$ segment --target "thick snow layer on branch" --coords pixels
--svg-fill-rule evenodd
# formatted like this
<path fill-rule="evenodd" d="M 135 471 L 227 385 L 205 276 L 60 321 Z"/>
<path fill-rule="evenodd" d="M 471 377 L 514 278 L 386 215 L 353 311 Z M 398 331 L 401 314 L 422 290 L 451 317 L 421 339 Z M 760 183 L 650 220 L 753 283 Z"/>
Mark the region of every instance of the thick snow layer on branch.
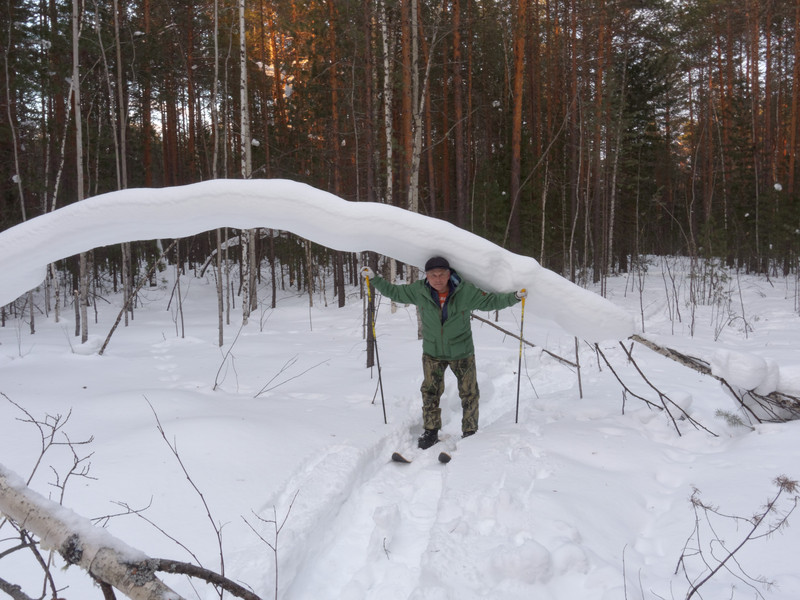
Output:
<path fill-rule="evenodd" d="M 752 354 L 744 353 L 725 349 L 715 351 L 710 363 L 712 374 L 724 379 L 742 390 L 753 391 L 759 394 L 766 395 L 777 390 L 780 382 L 780 369 L 775 361 Z"/>
<path fill-rule="evenodd" d="M 4 256 L 0 284 L 0 305 L 6 304 L 43 281 L 46 264 L 96 247 L 129 241 L 188 236 L 220 227 L 247 228 L 263 227 L 289 231 L 332 249 L 355 252 L 371 250 L 421 268 L 431 255 L 446 256 L 454 268 L 478 286 L 491 291 L 511 291 L 524 287 L 529 290 L 528 306 L 538 314 L 553 320 L 570 333 L 592 341 L 627 338 L 634 330 L 633 317 L 611 303 L 540 266 L 536 260 L 510 252 L 486 240 L 446 222 L 384 204 L 351 202 L 304 184 L 287 180 L 216 180 L 184 186 L 158 189 L 129 189 L 97 196 L 36 218 L 0 233 L 0 256 Z"/>

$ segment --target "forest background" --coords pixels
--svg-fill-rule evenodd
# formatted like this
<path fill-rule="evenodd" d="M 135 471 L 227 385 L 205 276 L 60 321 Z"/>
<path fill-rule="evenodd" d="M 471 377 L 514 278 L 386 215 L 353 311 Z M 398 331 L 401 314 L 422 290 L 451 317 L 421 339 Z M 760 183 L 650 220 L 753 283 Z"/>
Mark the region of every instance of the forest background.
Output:
<path fill-rule="evenodd" d="M 647 254 L 714 258 L 755 273 L 797 270 L 800 214 L 796 191 L 800 85 L 800 3 L 783 0 L 228 0 L 71 0 L 12 0 L 0 6 L 0 51 L 3 60 L 0 120 L 0 230 L 88 196 L 124 188 L 173 186 L 215 178 L 287 178 L 305 182 L 350 200 L 386 202 L 453 222 L 513 251 L 529 255 L 574 281 L 600 281 Z M 309 244 L 284 235 L 245 232 L 240 243 L 245 296 L 263 258 L 278 253 L 285 264 L 300 249 L 294 283 L 312 282 Z M 152 242 L 96 250 L 82 269 L 109 273 L 136 272 L 159 250 Z M 222 231 L 179 241 L 178 255 L 201 263 L 240 232 Z M 316 248 L 316 261 L 332 265 L 338 288 L 348 276 L 355 282 L 357 258 Z M 57 266 L 78 280 L 81 261 L 70 259 Z"/>

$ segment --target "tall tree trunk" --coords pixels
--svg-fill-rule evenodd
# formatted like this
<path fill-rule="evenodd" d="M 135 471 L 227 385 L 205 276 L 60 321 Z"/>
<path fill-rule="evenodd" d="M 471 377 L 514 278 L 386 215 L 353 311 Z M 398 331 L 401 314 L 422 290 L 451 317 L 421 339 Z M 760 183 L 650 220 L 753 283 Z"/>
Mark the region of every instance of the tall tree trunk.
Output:
<path fill-rule="evenodd" d="M 411 183 L 413 133 L 413 74 L 412 57 L 414 41 L 412 37 L 417 34 L 413 33 L 412 16 L 412 7 L 417 0 L 401 0 L 401 14 L 400 19 L 402 88 L 400 114 L 400 130 L 399 135 L 402 145 L 402 150 L 400 176 L 401 187 L 399 196 L 405 192 L 408 196 Z"/>
<path fill-rule="evenodd" d="M 252 153 L 250 125 L 248 83 L 247 46 L 245 0 L 238 0 L 240 54 L 239 58 L 240 74 L 240 149 L 241 175 L 243 179 L 250 179 L 252 172 Z M 242 252 L 242 302 L 243 324 L 247 325 L 251 313 L 257 306 L 256 281 L 256 263 L 255 230 L 243 230 L 241 234 Z"/>
<path fill-rule="evenodd" d="M 438 40 L 440 17 L 444 9 L 445 0 L 442 0 L 435 10 L 434 24 L 430 28 L 432 37 L 425 67 L 424 75 L 420 83 L 420 67 L 419 60 L 420 32 L 424 30 L 419 20 L 418 1 L 413 0 L 411 7 L 412 50 L 411 72 L 412 76 L 411 96 L 412 102 L 412 150 L 410 179 L 408 192 L 407 209 L 413 212 L 419 212 L 420 193 L 419 189 L 424 125 L 423 117 L 426 107 L 432 62 L 431 53 Z M 413 276 L 408 279 L 413 281 Z"/>
<path fill-rule="evenodd" d="M 186 151 L 188 155 L 188 181 L 192 182 L 202 178 L 197 166 L 196 136 L 195 95 L 195 52 L 194 6 L 192 2 L 188 2 L 186 8 L 186 20 L 187 24 L 186 37 L 186 81 L 187 103 L 187 146 Z"/>
<path fill-rule="evenodd" d="M 152 163 L 151 120 L 152 98 L 151 67 L 149 58 L 145 58 L 145 63 L 142 81 L 142 95 L 141 99 L 142 109 L 142 165 L 144 176 L 144 183 L 145 187 L 152 187 L 153 183 L 153 167 Z M 143 0 L 143 18 L 145 39 L 149 39 L 151 31 L 150 4 L 150 0 Z"/>
<path fill-rule="evenodd" d="M 519 252 L 521 243 L 520 209 L 521 199 L 521 148 L 523 121 L 522 117 L 523 107 L 523 95 L 525 75 L 525 56 L 527 21 L 527 0 L 516 0 L 514 6 L 513 47 L 514 73 L 513 80 L 511 154 L 510 204 L 508 232 L 511 250 Z"/>
<path fill-rule="evenodd" d="M 117 65 L 116 74 L 118 130 L 120 153 L 120 189 L 127 189 L 128 184 L 127 163 L 127 110 L 126 93 L 122 55 L 122 45 L 120 35 L 120 21 L 121 17 L 124 13 L 120 8 L 118 4 L 118 0 L 114 0 L 113 4 L 114 12 L 114 25 L 116 60 Z"/>
<path fill-rule="evenodd" d="M 376 43 L 374 29 L 374 23 L 375 17 L 372 0 L 363 0 L 364 20 L 364 67 L 365 71 L 364 80 L 364 107 L 363 126 L 365 142 L 364 146 L 365 200 L 371 202 L 375 201 L 375 155 L 377 143 L 374 117 L 376 109 L 374 100 L 375 78 L 376 71 L 374 45 Z"/>
<path fill-rule="evenodd" d="M 453 129 L 454 135 L 456 206 L 456 224 L 460 227 L 466 227 L 468 223 L 469 207 L 469 199 L 467 193 L 467 180 L 465 147 L 463 82 L 462 65 L 461 10 L 461 0 L 452 0 L 453 47 L 453 97 L 454 119 Z"/>
<path fill-rule="evenodd" d="M 581 178 L 583 158 L 583 149 L 582 130 L 580 114 L 581 103 L 578 93 L 578 70 L 577 66 L 578 56 L 578 14 L 577 0 L 570 0 L 568 12 L 569 22 L 569 41 L 568 45 L 570 65 L 569 70 L 569 93 L 567 106 L 569 130 L 568 140 L 567 179 L 569 183 L 570 194 L 569 198 L 570 232 L 567 248 L 567 260 L 570 281 L 576 282 L 576 267 L 577 250 L 575 247 L 576 233 L 582 205 L 581 198 Z"/>
<path fill-rule="evenodd" d="M 392 56 L 394 49 L 394 36 L 388 22 L 388 17 L 386 9 L 386 0 L 380 0 L 380 21 L 382 36 L 383 62 L 384 72 L 383 85 L 384 107 L 384 118 L 385 160 L 385 176 L 386 180 L 384 202 L 388 204 L 393 204 L 394 177 L 393 158 L 394 135 L 393 126 L 393 71 L 391 67 L 393 63 Z"/>
<path fill-rule="evenodd" d="M 220 127 L 218 101 L 219 69 L 219 0 L 214 0 L 213 9 L 213 30 L 214 64 L 210 103 L 211 107 L 212 133 L 212 148 L 211 171 L 212 179 L 218 179 L 219 150 L 220 140 L 219 131 Z M 223 230 L 219 228 L 215 231 L 216 251 L 216 283 L 218 318 L 218 345 L 222 347 L 224 340 L 224 316 L 225 310 L 223 289 L 224 285 L 223 266 L 222 256 L 223 252 Z M 227 271 L 228 265 L 227 259 L 224 266 Z"/>
<path fill-rule="evenodd" d="M 800 128 L 800 86 L 800 2 L 795 2 L 794 25 L 793 67 L 791 88 L 792 92 L 791 107 L 789 119 L 789 146 L 788 150 L 789 156 L 787 186 L 787 192 L 790 196 L 794 194 L 797 165 L 797 157 L 800 146 L 798 142 L 798 128 Z"/>
<path fill-rule="evenodd" d="M 328 3 L 330 27 L 328 26 L 330 63 L 331 107 L 331 137 L 333 158 L 333 181 L 334 193 L 338 196 L 342 195 L 342 182 L 341 173 L 342 169 L 339 123 L 340 102 L 339 95 L 340 81 L 338 75 L 338 62 L 336 28 L 337 18 L 336 7 L 333 1 Z M 344 307 L 346 303 L 344 272 L 344 253 L 340 251 L 334 251 L 334 285 L 339 307 Z"/>
<path fill-rule="evenodd" d="M 605 84 L 606 40 L 609 35 L 607 22 L 605 0 L 600 0 L 599 7 L 598 41 L 596 46 L 597 58 L 595 69 L 594 110 L 594 137 L 592 145 L 592 180 L 590 194 L 593 200 L 592 230 L 586 240 L 591 239 L 594 252 L 592 257 L 593 273 L 593 281 L 598 283 L 605 274 L 606 254 L 607 250 L 606 242 L 607 198 L 605 187 L 604 150 L 604 132 L 606 128 L 605 115 L 606 99 Z"/>
<path fill-rule="evenodd" d="M 82 135 L 82 123 L 79 50 L 80 26 L 80 13 L 79 0 L 72 0 L 72 67 L 73 95 L 75 122 L 76 177 L 76 201 L 82 201 L 84 196 L 83 152 Z M 90 273 L 88 266 L 87 253 L 80 253 L 79 262 L 79 283 L 78 298 L 79 304 L 81 343 L 85 343 L 88 339 L 88 318 L 87 313 Z"/>

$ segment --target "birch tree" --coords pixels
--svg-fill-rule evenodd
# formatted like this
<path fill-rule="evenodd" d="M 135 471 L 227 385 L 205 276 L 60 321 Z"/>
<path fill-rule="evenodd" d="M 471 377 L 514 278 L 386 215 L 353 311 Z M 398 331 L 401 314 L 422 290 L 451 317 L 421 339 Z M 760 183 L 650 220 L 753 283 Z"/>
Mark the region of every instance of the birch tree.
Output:
<path fill-rule="evenodd" d="M 213 9 L 213 60 L 214 67 L 210 103 L 210 108 L 212 123 L 212 154 L 211 167 L 212 179 L 218 179 L 219 139 L 219 130 L 220 126 L 219 119 L 218 96 L 219 72 L 219 0 L 214 0 Z M 223 230 L 218 228 L 215 232 L 216 248 L 216 284 L 218 311 L 218 346 L 222 346 L 224 342 L 224 319 L 223 284 L 222 261 Z"/>
<path fill-rule="evenodd" d="M 83 201 L 84 194 L 82 125 L 79 42 L 80 34 L 80 0 L 73 0 L 72 5 L 72 80 L 75 123 L 76 177 L 76 201 Z M 88 317 L 87 312 L 90 275 L 88 265 L 87 253 L 85 252 L 79 255 L 79 288 L 76 300 L 79 302 L 80 328 L 81 343 L 85 343 L 88 339 Z"/>
<path fill-rule="evenodd" d="M 250 125 L 248 83 L 246 18 L 246 0 L 239 0 L 238 6 L 240 46 L 240 128 L 241 175 L 243 179 L 250 179 L 252 172 L 252 149 Z M 251 313 L 257 306 L 256 281 L 256 263 L 255 230 L 250 229 L 241 232 L 242 263 L 242 301 L 243 325 L 247 325 Z"/>
<path fill-rule="evenodd" d="M 7 46 L 3 54 L 4 60 L 4 68 L 6 85 L 5 94 L 6 98 L 8 126 L 11 136 L 12 150 L 14 162 L 14 176 L 12 178 L 16 185 L 19 198 L 20 212 L 22 221 L 27 221 L 27 215 L 25 201 L 25 193 L 20 169 L 19 148 L 17 133 L 16 118 L 13 108 L 15 104 L 12 99 L 12 94 L 9 64 L 9 56 L 11 52 L 12 39 L 12 20 L 9 19 L 7 34 Z M 35 319 L 34 300 L 32 290 L 28 294 L 28 305 L 30 312 L 30 330 L 31 334 L 35 333 Z"/>
<path fill-rule="evenodd" d="M 428 58 L 426 62 L 424 76 L 420 85 L 419 44 L 419 32 L 421 28 L 417 2 L 412 2 L 410 10 L 411 16 L 411 79 L 412 83 L 411 90 L 412 128 L 411 135 L 413 142 L 407 208 L 413 212 L 419 212 L 419 189 L 420 173 L 423 138 L 423 116 L 425 109 L 425 101 L 428 96 L 427 91 L 430 78 L 433 50 L 436 45 L 439 27 L 439 19 L 444 7 L 444 0 L 436 8 L 432 33 L 432 39 L 429 47 Z"/>
<path fill-rule="evenodd" d="M 32 490 L 23 479 L 0 464 L 0 514 L 5 515 L 20 531 L 24 530 L 26 539 L 38 538 L 37 545 L 44 549 L 58 552 L 67 564 L 81 567 L 100 585 L 104 598 L 116 598 L 112 586 L 132 600 L 184 600 L 181 596 L 161 581 L 155 574 L 161 572 L 184 575 L 202 580 L 236 597 L 246 600 L 262 600 L 259 596 L 223 575 L 193 564 L 167 559 L 152 558 L 115 537 L 106 529 L 95 525 L 88 519 Z M 0 578 L 0 591 L 8 592 L 15 600 L 30 599 L 19 587 Z M 42 562 L 46 570 L 54 568 Z"/>

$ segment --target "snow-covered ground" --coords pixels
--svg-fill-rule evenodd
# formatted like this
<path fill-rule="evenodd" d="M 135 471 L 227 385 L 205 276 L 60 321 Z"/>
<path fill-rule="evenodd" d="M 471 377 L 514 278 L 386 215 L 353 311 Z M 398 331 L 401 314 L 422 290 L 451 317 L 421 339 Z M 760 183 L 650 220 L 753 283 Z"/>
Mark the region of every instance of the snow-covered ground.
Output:
<path fill-rule="evenodd" d="M 87 345 L 76 342 L 69 313 L 58 324 L 40 315 L 32 337 L 26 323 L 11 320 L 0 335 L 0 462 L 26 479 L 43 446 L 39 433 L 13 401 L 38 419 L 65 423 L 55 441 L 93 441 L 74 450 L 91 464 L 90 477 L 70 477 L 63 503 L 151 556 L 191 560 L 190 552 L 206 567 L 222 571 L 215 527 L 221 528 L 225 575 L 270 598 L 279 599 L 571 599 L 680 598 L 720 560 L 747 536 L 751 524 L 707 513 L 690 502 L 692 494 L 725 515 L 750 518 L 778 493 L 775 477 L 800 478 L 800 422 L 735 427 L 714 413 L 738 409 L 718 383 L 634 343 L 634 356 L 651 382 L 716 435 L 679 421 L 680 436 L 667 415 L 623 394 L 613 375 L 588 344 L 580 343 L 582 398 L 575 370 L 541 352 L 541 347 L 574 361 L 575 339 L 529 310 L 525 316 L 525 337 L 540 347 L 524 349 L 519 424 L 514 423 L 519 343 L 484 323 L 474 322 L 481 392 L 481 431 L 469 440 L 459 440 L 460 405 L 451 376 L 443 399 L 446 443 L 457 446 L 451 464 L 439 464 L 435 452 L 421 453 L 410 466 L 389 462 L 390 451 L 410 445 L 420 430 L 420 351 L 413 309 L 382 303 L 376 321 L 388 424 L 384 424 L 375 370 L 365 369 L 362 303 L 354 288 L 344 309 L 318 292 L 311 308 L 305 295 L 281 292 L 277 309 L 261 308 L 246 328 L 227 327 L 224 347 L 217 347 L 214 278 L 182 278 L 184 338 L 172 296 L 173 267 L 156 289 L 146 289 L 132 325 L 116 331 L 104 356 L 95 354 L 117 315 L 120 298 L 106 294 Z M 640 301 L 637 278 L 620 277 L 609 280 L 609 301 L 645 319 L 645 336 L 709 361 L 725 374 L 744 373 L 758 385 L 769 379 L 786 392 L 800 392 L 800 325 L 795 307 L 797 281 L 733 276 L 723 285 L 735 302 L 692 308 L 685 303 L 687 284 L 679 279 L 679 321 L 674 300 L 665 290 L 660 259 L 652 259 Z M 789 600 L 800 597 L 796 527 L 747 542 L 727 566 L 699 589 L 703 598 L 763 598 Z M 62 479 L 74 460 L 68 446 L 49 447 L 30 486 L 57 499 L 56 472 Z M 42 583 L 31 555 L 19 552 L 0 558 L 0 577 L 38 596 Z M 628 385 L 657 403 L 657 395 L 637 376 L 615 340 L 600 345 Z M 56 574 L 66 599 L 101 597 L 85 575 L 74 567 Z M 186 598 L 216 598 L 214 591 L 180 578 L 163 578 Z M 520 305 L 499 313 L 498 325 L 518 332 Z M 793 505 L 792 494 L 784 493 L 760 533 Z M 7 525 L 0 530 L 0 553 L 14 543 Z M 126 512 L 125 506 L 142 514 L 102 518 Z M 175 447 L 190 481 L 167 443 Z"/>
<path fill-rule="evenodd" d="M 460 405 L 450 373 L 443 401 L 445 447 L 455 447 L 452 463 L 441 465 L 433 452 L 420 453 L 409 466 L 389 462 L 392 450 L 411 448 L 420 430 L 421 351 L 414 309 L 380 303 L 377 331 L 388 425 L 384 421 L 376 369 L 365 369 L 363 300 L 353 287 L 344 309 L 323 294 L 281 290 L 276 310 L 263 304 L 241 331 L 238 308 L 219 348 L 214 272 L 181 278 L 182 313 L 178 314 L 174 266 L 160 275 L 158 287 L 144 289 L 131 326 L 118 328 L 103 356 L 97 354 L 119 311 L 121 298 L 106 292 L 98 299 L 88 343 L 76 341 L 71 312 L 37 316 L 35 336 L 24 319 L 10 319 L 0 332 L 0 464 L 31 483 L 31 489 L 59 501 L 149 556 L 194 561 L 244 584 L 262 597 L 299 600 L 324 598 L 466 600 L 476 598 L 586 600 L 684 598 L 724 560 L 726 566 L 699 587 L 702 598 L 800 598 L 799 534 L 785 528 L 766 536 L 794 506 L 798 492 L 775 484 L 776 478 L 800 479 L 800 423 L 736 425 L 734 417 L 746 418 L 715 378 L 703 376 L 629 340 L 641 377 L 618 341 L 637 329 L 653 341 L 708 361 L 714 374 L 742 388 L 800 394 L 798 280 L 739 276 L 716 267 L 690 282 L 682 261 L 651 258 L 646 275 L 612 278 L 605 300 L 522 257 L 442 222 L 382 205 L 352 202 L 288 181 L 214 182 L 163 190 L 132 190 L 96 197 L 0 233 L 0 303 L 12 300 L 40 281 L 46 262 L 99 245 L 158 236 L 187 235 L 220 226 L 285 228 L 337 249 L 377 251 L 419 266 L 432 254 L 443 254 L 467 277 L 490 290 L 529 288 L 524 337 L 538 346 L 524 349 L 518 424 L 515 419 L 520 343 L 491 326 L 474 320 L 481 401 L 481 429 L 476 436 L 460 441 Z M 0 520 L 0 579 L 21 585 L 31 598 L 42 595 L 42 576 L 31 553 L 6 551 L 17 544 L 12 529 Z M 101 597 L 85 574 L 74 567 L 54 572 L 69 600 Z M 213 590 L 176 576 L 163 578 L 186 598 L 219 598 Z M 521 305 L 485 317 L 511 332 L 520 330 Z M 676 420 L 622 390 L 617 375 L 636 394 L 660 405 L 659 391 L 667 396 Z M 774 508 L 754 531 L 750 520 L 777 496 Z M 575 362 L 577 334 L 580 374 L 555 356 Z"/>

